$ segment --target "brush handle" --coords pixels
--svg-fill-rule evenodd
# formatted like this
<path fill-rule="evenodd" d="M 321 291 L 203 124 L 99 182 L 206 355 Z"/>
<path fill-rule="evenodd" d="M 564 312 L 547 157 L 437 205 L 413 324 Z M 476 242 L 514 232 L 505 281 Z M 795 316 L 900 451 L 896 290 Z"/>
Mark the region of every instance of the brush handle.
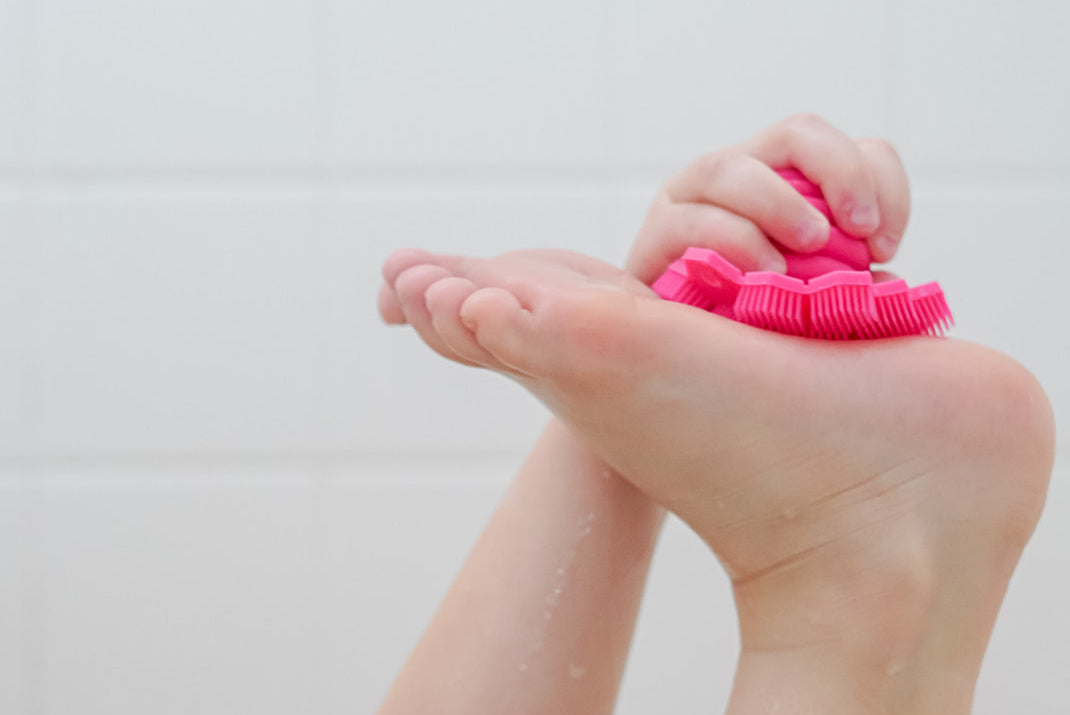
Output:
<path fill-rule="evenodd" d="M 868 271 L 873 260 L 865 241 L 844 232 L 836 223 L 819 187 L 795 169 L 781 169 L 776 172 L 802 195 L 829 220 L 830 228 L 830 235 L 828 243 L 818 251 L 809 253 L 799 253 L 777 244 L 787 263 L 787 275 L 806 280 L 834 271 L 845 270 Z"/>

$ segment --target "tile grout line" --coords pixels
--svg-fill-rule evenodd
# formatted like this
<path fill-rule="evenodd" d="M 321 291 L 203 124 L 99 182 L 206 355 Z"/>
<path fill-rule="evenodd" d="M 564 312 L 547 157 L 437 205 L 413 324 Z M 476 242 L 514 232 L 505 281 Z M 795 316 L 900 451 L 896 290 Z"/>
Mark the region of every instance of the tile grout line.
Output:
<path fill-rule="evenodd" d="M 604 197 L 630 193 L 639 187 L 658 186 L 676 169 L 665 166 L 607 164 L 603 166 L 509 167 L 447 167 L 239 168 L 180 168 L 176 167 L 112 168 L 65 168 L 37 169 L 0 167 L 0 191 L 16 192 L 35 197 L 54 196 L 88 198 L 100 196 L 145 197 L 225 197 L 229 195 L 281 194 L 318 197 L 356 195 L 374 198 L 420 198 L 429 196 Z M 1050 192 L 1070 192 L 1070 167 L 924 166 L 908 167 L 914 185 L 992 193 L 1016 187 L 1023 190 L 1044 189 Z"/>
<path fill-rule="evenodd" d="M 25 509 L 22 523 L 24 552 L 21 613 L 22 617 L 21 644 L 23 706 L 27 715 L 44 715 L 48 706 L 45 687 L 47 662 L 44 532 L 44 504 L 41 488 L 41 467 L 27 464 L 21 475 Z M 41 294 L 39 242 L 34 240 L 35 226 L 29 187 L 19 184 L 15 189 L 18 200 L 16 238 L 20 257 L 24 264 L 23 275 L 31 277 L 23 285 L 27 315 L 21 351 L 19 403 L 20 433 L 23 443 L 36 450 L 40 420 L 41 381 L 39 369 L 41 349 Z M 20 162 L 28 165 L 36 139 L 32 119 L 39 99 L 37 89 L 40 79 L 37 4 L 31 0 L 20 0 L 19 5 L 19 55 L 22 59 L 19 110 L 15 136 L 17 157 Z"/>
<path fill-rule="evenodd" d="M 45 591 L 44 503 L 39 470 L 31 469 L 24 474 L 22 489 L 25 509 L 22 523 L 24 560 L 23 568 L 22 599 L 21 657 L 23 665 L 23 695 L 27 715 L 43 715 L 46 711 L 46 697 L 44 684 L 46 680 L 47 654 L 46 636 L 47 602 Z"/>

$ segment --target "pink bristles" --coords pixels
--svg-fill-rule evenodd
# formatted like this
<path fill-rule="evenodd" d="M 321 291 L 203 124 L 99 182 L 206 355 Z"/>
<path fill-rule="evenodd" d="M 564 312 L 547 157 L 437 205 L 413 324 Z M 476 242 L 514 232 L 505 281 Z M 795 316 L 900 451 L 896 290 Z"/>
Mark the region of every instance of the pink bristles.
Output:
<path fill-rule="evenodd" d="M 838 340 L 889 338 L 908 335 L 940 335 L 954 323 L 940 286 L 934 282 L 912 288 L 899 279 L 874 284 L 869 268 L 873 260 L 865 241 L 838 228 L 820 188 L 795 169 L 783 168 L 776 172 L 830 221 L 829 239 L 820 250 L 800 254 L 778 245 L 785 258 L 787 275 L 768 272 L 743 273 L 714 250 L 691 247 L 652 285 L 656 293 L 666 299 L 687 304 L 764 329 L 791 335 Z"/>
<path fill-rule="evenodd" d="M 881 337 L 893 337 L 914 334 L 918 334 L 921 322 L 909 298 L 908 293 L 909 289 L 905 280 L 897 279 L 873 285 L 873 292 L 877 308 L 879 329 Z"/>
<path fill-rule="evenodd" d="M 942 290 L 937 283 L 933 282 L 912 288 L 909 292 L 909 298 L 923 324 L 922 329 L 925 334 L 932 335 L 940 335 L 953 325 L 953 319 Z"/>
<path fill-rule="evenodd" d="M 877 310 L 872 292 L 872 278 L 870 272 L 852 271 L 836 271 L 810 279 L 810 327 L 812 336 L 833 339 L 852 339 L 876 337 Z"/>
<path fill-rule="evenodd" d="M 805 335 L 807 331 L 807 288 L 803 281 L 773 272 L 752 272 L 744 275 L 743 282 L 734 305 L 736 319 L 750 325 L 791 335 Z"/>
<path fill-rule="evenodd" d="M 733 305 L 743 280 L 743 273 L 734 265 L 714 251 L 708 249 L 688 248 L 680 260 L 686 268 L 688 276 L 702 285 L 713 297 L 718 304 Z"/>
<path fill-rule="evenodd" d="M 941 335 L 953 323 L 943 292 L 935 282 L 909 289 L 903 279 L 874 284 L 870 271 L 835 271 L 811 278 L 809 283 L 794 277 L 763 271 L 744 274 L 713 250 L 706 248 L 688 248 L 684 257 L 674 262 L 654 283 L 654 289 L 661 298 L 698 307 L 721 316 L 780 333 L 837 340 L 869 339 L 907 335 Z"/>
<path fill-rule="evenodd" d="M 798 278 L 770 272 L 743 273 L 716 252 L 708 249 L 690 248 L 653 285 L 655 292 L 663 298 L 697 307 L 756 327 L 791 335 L 837 340 L 871 339 L 913 335 L 941 335 L 953 322 L 942 291 L 936 282 L 910 289 L 902 279 L 874 284 L 871 272 L 846 270 L 834 271 L 811 278 L 808 283 Z"/>
<path fill-rule="evenodd" d="M 717 302 L 712 293 L 701 283 L 689 277 L 685 266 L 682 261 L 677 260 L 650 287 L 662 298 L 668 300 L 697 307 L 708 311 L 713 309 Z"/>

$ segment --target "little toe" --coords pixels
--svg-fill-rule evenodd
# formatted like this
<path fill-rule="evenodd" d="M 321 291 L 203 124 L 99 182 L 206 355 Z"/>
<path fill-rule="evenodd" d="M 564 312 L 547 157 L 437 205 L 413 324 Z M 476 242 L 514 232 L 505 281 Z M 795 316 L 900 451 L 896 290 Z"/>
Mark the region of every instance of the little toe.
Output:
<path fill-rule="evenodd" d="M 407 268 L 397 276 L 393 284 L 395 293 L 403 310 L 407 322 L 414 328 L 425 343 L 439 354 L 452 360 L 466 364 L 474 364 L 459 355 L 444 342 L 433 324 L 432 318 L 426 303 L 426 295 L 430 287 L 440 280 L 450 277 L 450 273 L 442 267 L 435 265 L 422 264 Z"/>
<path fill-rule="evenodd" d="M 381 285 L 378 297 L 378 308 L 381 319 L 387 324 L 394 325 L 401 325 L 407 323 L 404 310 L 392 287 L 385 283 Z"/>
<path fill-rule="evenodd" d="M 392 286 L 399 275 L 410 268 L 420 265 L 437 265 L 456 275 L 463 275 L 470 270 L 473 264 L 480 261 L 463 256 L 450 254 L 434 254 L 422 249 L 406 248 L 395 251 L 384 262 L 382 268 L 383 279 Z"/>
<path fill-rule="evenodd" d="M 447 277 L 439 280 L 429 287 L 425 295 L 425 302 L 431 317 L 432 324 L 442 341 L 460 357 L 472 363 L 479 364 L 492 369 L 503 369 L 502 363 L 483 347 L 479 343 L 471 330 L 462 323 L 460 315 L 462 303 L 479 288 L 470 280 L 458 277 Z"/>
<path fill-rule="evenodd" d="M 387 284 L 393 286 L 401 274 L 410 268 L 425 264 L 432 265 L 436 263 L 434 255 L 421 249 L 405 248 L 394 251 L 384 262 L 382 266 L 382 276 Z"/>

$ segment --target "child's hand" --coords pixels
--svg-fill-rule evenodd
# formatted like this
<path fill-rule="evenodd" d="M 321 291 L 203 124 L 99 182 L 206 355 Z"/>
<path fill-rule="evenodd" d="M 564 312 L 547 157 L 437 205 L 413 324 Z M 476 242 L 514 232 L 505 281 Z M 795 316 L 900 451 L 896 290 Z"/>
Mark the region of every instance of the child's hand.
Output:
<path fill-rule="evenodd" d="M 662 187 L 648 213 L 628 261 L 628 270 L 646 283 L 654 281 L 689 245 L 715 249 L 742 270 L 785 270 L 785 259 L 770 239 L 795 252 L 810 252 L 820 249 L 830 237 L 827 219 L 775 173 L 775 169 L 794 167 L 821 188 L 839 228 L 865 242 L 875 262 L 886 262 L 894 256 L 908 220 L 910 205 L 908 179 L 897 152 L 888 142 L 878 139 L 854 140 L 814 115 L 798 115 L 775 124 L 744 143 L 700 157 Z"/>

